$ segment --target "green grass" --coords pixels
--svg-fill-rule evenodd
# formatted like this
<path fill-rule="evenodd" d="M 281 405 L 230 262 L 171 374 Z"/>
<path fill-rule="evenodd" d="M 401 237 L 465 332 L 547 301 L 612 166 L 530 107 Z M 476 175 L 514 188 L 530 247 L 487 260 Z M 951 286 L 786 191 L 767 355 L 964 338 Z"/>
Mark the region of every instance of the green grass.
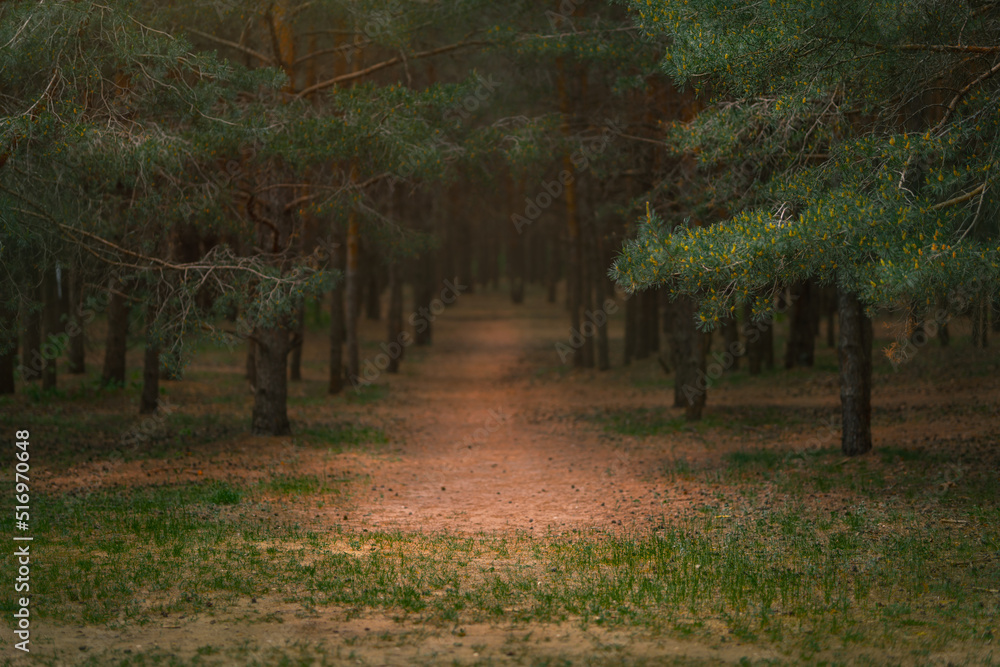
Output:
<path fill-rule="evenodd" d="M 307 425 L 296 430 L 296 435 L 302 442 L 328 446 L 338 452 L 346 446 L 375 445 L 383 445 L 389 442 L 387 434 L 381 428 L 362 424 L 350 423 L 335 423 L 327 425 Z"/>
<path fill-rule="evenodd" d="M 1000 513 L 994 508 L 963 516 L 964 524 L 930 521 L 924 513 L 894 513 L 861 504 L 827 516 L 805 505 L 733 518 L 712 506 L 701 516 L 656 533 L 624 535 L 573 534 L 561 537 L 412 534 L 380 531 L 356 532 L 334 528 L 317 533 L 273 518 L 278 507 L 262 502 L 261 493 L 334 494 L 353 480 L 278 476 L 243 489 L 223 482 L 105 491 L 84 497 L 37 495 L 35 531 L 38 567 L 33 571 L 33 589 L 44 602 L 37 614 L 61 623 L 124 626 L 143 623 L 161 614 L 219 614 L 249 596 L 275 595 L 308 608 L 334 607 L 355 614 L 376 610 L 441 628 L 463 623 L 570 623 L 712 638 L 719 632 L 698 619 L 716 619 L 741 641 L 760 643 L 805 657 L 849 643 L 891 648 L 912 641 L 915 630 L 923 633 L 918 645 L 933 649 L 954 640 L 980 643 L 992 631 L 1000 600 L 986 590 L 1000 581 L 1000 559 L 986 557 L 1000 545 Z M 728 459 L 737 468 L 769 467 L 775 461 L 764 454 Z M 4 518 L 2 528 L 11 532 L 11 518 Z"/>

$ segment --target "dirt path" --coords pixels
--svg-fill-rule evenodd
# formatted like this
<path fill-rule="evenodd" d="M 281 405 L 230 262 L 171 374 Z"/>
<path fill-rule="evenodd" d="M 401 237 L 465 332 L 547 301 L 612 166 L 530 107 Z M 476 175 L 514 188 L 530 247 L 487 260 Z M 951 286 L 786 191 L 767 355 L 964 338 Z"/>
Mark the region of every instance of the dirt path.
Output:
<path fill-rule="evenodd" d="M 486 531 L 517 529 L 536 532 L 628 526 L 653 521 L 666 494 L 662 485 L 640 478 L 641 463 L 632 454 L 600 436 L 595 424 L 585 424 L 573 415 L 629 396 L 595 397 L 589 372 L 558 382 L 536 380 L 539 369 L 562 365 L 554 344 L 566 323 L 561 307 L 535 308 L 533 313 L 507 305 L 496 295 L 469 297 L 438 323 L 431 355 L 411 374 L 392 378 L 392 399 L 382 408 L 404 422 L 392 435 L 401 443 L 400 461 L 385 464 L 374 472 L 375 492 L 360 502 L 358 517 L 377 526 L 427 530 Z"/>

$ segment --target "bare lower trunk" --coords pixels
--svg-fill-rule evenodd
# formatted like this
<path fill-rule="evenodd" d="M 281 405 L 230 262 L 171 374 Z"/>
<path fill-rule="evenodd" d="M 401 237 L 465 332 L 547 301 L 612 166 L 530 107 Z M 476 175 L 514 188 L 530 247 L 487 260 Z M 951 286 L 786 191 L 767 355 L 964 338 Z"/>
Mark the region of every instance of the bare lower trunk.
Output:
<path fill-rule="evenodd" d="M 358 320 L 360 280 L 358 265 L 359 241 L 359 231 L 356 213 L 352 212 L 349 219 L 346 246 L 347 252 L 345 278 L 345 322 L 347 357 L 347 373 L 349 378 L 357 378 L 359 374 L 360 363 L 359 356 L 359 345 L 357 327 Z"/>
<path fill-rule="evenodd" d="M 82 277 L 78 269 L 69 270 L 66 282 L 69 302 L 69 317 L 66 330 L 69 334 L 68 351 L 68 371 L 72 374 L 82 374 L 86 373 L 85 354 L 85 336 L 84 325 L 81 319 L 81 312 L 83 300 Z"/>
<path fill-rule="evenodd" d="M 329 363 L 329 373 L 328 394 L 339 394 L 343 388 L 343 349 L 345 334 L 345 319 L 343 282 L 341 280 L 333 289 L 331 295 L 331 307 Z M 342 270 L 344 265 L 344 260 L 341 248 L 335 248 L 333 256 L 333 269 Z"/>
<path fill-rule="evenodd" d="M 610 263 L 606 256 L 606 250 L 602 237 L 598 234 L 597 250 L 598 266 L 602 269 L 595 274 L 596 302 L 596 309 L 599 313 L 599 318 L 597 324 L 597 370 L 610 370 L 608 331 L 608 320 L 610 316 L 604 305 L 609 302 L 612 295 L 608 279 L 603 272 L 603 268 Z"/>
<path fill-rule="evenodd" d="M 403 327 L 403 296 L 402 291 L 403 283 L 400 269 L 397 263 L 391 262 L 389 268 L 389 303 L 387 341 L 389 360 L 387 370 L 391 373 L 397 373 L 405 348 L 404 342 L 401 338 Z"/>
<path fill-rule="evenodd" d="M 22 318 L 25 324 L 22 347 L 21 374 L 23 379 L 29 381 L 40 380 L 42 376 L 44 359 L 42 355 L 42 318 L 40 309 L 33 305 L 29 307 L 25 306 L 26 315 Z M 36 301 L 41 301 L 42 291 L 40 287 L 34 291 Z"/>
<path fill-rule="evenodd" d="M 297 342 L 291 350 L 289 367 L 290 377 L 290 381 L 301 381 L 301 366 L 305 332 L 305 303 L 303 302 L 297 310 L 295 318 L 295 334 Z"/>
<path fill-rule="evenodd" d="M 815 341 L 815 303 L 813 286 L 811 282 L 805 281 L 792 286 L 790 290 L 791 310 L 789 321 L 789 337 L 786 348 L 785 367 L 790 368 L 797 366 L 811 367 L 814 363 Z"/>
<path fill-rule="evenodd" d="M 842 450 L 845 455 L 852 456 L 867 452 L 872 448 L 871 429 L 872 340 L 873 334 L 871 321 L 866 315 L 862 305 L 854 294 L 842 292 L 839 297 L 839 312 L 840 327 L 839 346 L 840 380 L 842 411 Z"/>
<path fill-rule="evenodd" d="M 43 389 L 55 389 L 57 382 L 57 361 L 62 352 L 63 339 L 58 335 L 61 333 L 60 328 L 59 316 L 60 306 L 56 273 L 54 269 L 46 269 L 43 279 L 43 288 L 44 304 L 42 316 L 42 351 L 45 362 L 43 367 L 42 380 Z"/>
<path fill-rule="evenodd" d="M 16 365 L 18 350 L 17 328 L 18 324 L 17 309 L 9 305 L 8 298 L 13 295 L 4 292 L 0 294 L 0 317 L 2 321 L 8 328 L 5 333 L 4 338 L 0 340 L 0 395 L 15 393 L 15 385 L 14 370 Z"/>
<path fill-rule="evenodd" d="M 140 403 L 140 414 L 148 414 L 157 412 L 159 402 L 160 356 L 159 348 L 150 335 L 147 338 L 144 355 L 143 384 Z"/>
<path fill-rule="evenodd" d="M 107 325 L 107 336 L 105 350 L 105 355 L 101 381 L 103 385 L 108 386 L 115 385 L 124 387 L 126 376 L 126 358 L 129 317 L 129 307 L 127 299 L 116 291 L 111 294 L 108 310 Z"/>
<path fill-rule="evenodd" d="M 270 328 L 257 328 L 254 333 L 256 340 L 256 388 L 252 419 L 252 433 L 259 435 L 270 435 L 274 436 L 289 435 L 291 431 L 287 415 L 287 362 L 290 349 L 289 330 L 278 326 Z"/>
<path fill-rule="evenodd" d="M 739 326 L 738 320 L 734 317 L 730 317 L 723 320 L 722 327 L 722 337 L 725 348 L 722 355 L 727 362 L 724 369 L 727 372 L 735 371 L 739 369 L 740 358 L 744 352 L 740 343 Z"/>
<path fill-rule="evenodd" d="M 624 348 L 623 365 L 628 366 L 635 357 L 636 337 L 637 326 L 636 324 L 637 306 L 639 299 L 638 293 L 634 293 L 627 296 L 625 303 L 625 319 Z"/>
<path fill-rule="evenodd" d="M 674 326 L 673 341 L 676 346 L 675 387 L 675 400 L 679 388 L 685 410 L 685 416 L 688 421 L 700 420 L 706 402 L 708 385 L 708 379 L 705 371 L 706 335 L 696 329 L 694 318 L 696 305 L 690 297 L 680 297 L 674 303 L 674 313 L 673 322 Z"/>

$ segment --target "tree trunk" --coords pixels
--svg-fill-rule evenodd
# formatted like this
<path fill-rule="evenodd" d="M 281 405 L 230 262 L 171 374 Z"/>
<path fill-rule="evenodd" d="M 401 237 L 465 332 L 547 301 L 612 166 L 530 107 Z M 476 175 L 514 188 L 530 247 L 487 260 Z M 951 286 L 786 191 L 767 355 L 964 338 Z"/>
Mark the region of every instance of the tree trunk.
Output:
<path fill-rule="evenodd" d="M 685 411 L 687 421 L 700 421 L 707 397 L 708 379 L 705 371 L 706 335 L 696 329 L 694 318 L 696 305 L 690 297 L 679 297 L 674 301 L 673 339 L 676 346 L 675 387 L 675 401 L 679 389 Z"/>
<path fill-rule="evenodd" d="M 637 321 L 636 323 L 638 309 L 639 293 L 632 293 L 625 298 L 625 321 L 623 365 L 628 366 L 635 357 L 635 352 L 637 332 Z"/>
<path fill-rule="evenodd" d="M 872 321 L 865 315 L 864 308 L 855 295 L 841 291 L 839 298 L 839 317 L 840 325 L 839 348 L 840 380 L 842 411 L 842 452 L 849 457 L 867 452 L 872 448 L 871 427 L 872 346 L 873 338 Z"/>
<path fill-rule="evenodd" d="M 255 330 L 256 346 L 256 388 L 252 419 L 252 433 L 259 435 L 269 435 L 276 436 L 289 435 L 291 431 L 287 415 L 287 362 L 290 349 L 289 329 L 279 326 L 268 328 L 259 328 Z"/>
<path fill-rule="evenodd" d="M 435 264 L 433 253 L 425 250 L 417 260 L 416 284 L 414 286 L 414 293 L 417 314 L 422 309 L 428 309 L 434 297 L 433 287 Z M 417 315 L 411 317 L 414 328 L 414 341 L 417 346 L 426 346 L 432 344 L 433 324 L 429 317 Z"/>
<path fill-rule="evenodd" d="M 739 325 L 737 318 L 733 316 L 723 320 L 722 325 L 722 337 L 724 346 L 723 357 L 727 360 L 731 359 L 724 369 L 727 373 L 739 370 L 739 364 L 743 351 L 740 344 Z"/>
<path fill-rule="evenodd" d="M 658 353 L 660 349 L 660 334 L 659 327 L 660 321 L 659 304 L 660 300 L 659 295 L 660 289 L 656 288 L 647 292 L 645 302 L 645 314 L 646 320 L 644 325 L 648 330 L 647 336 L 650 353 Z"/>
<path fill-rule="evenodd" d="M 743 317 L 743 336 L 746 341 L 746 352 L 749 375 L 760 375 L 764 354 L 764 336 L 763 327 L 770 327 L 769 322 L 753 322 L 752 317 L 752 306 L 749 302 L 744 304 Z"/>
<path fill-rule="evenodd" d="M 85 337 L 84 324 L 81 319 L 83 299 L 82 277 L 78 268 L 67 271 L 67 289 L 69 300 L 69 318 L 67 322 L 67 330 L 69 334 L 68 355 L 68 372 L 77 375 L 86 373 L 85 352 Z"/>
<path fill-rule="evenodd" d="M 117 290 L 112 292 L 108 309 L 107 324 L 107 333 L 104 362 L 101 381 L 103 386 L 124 386 L 126 378 L 126 361 L 127 341 L 130 309 L 127 299 Z"/>
<path fill-rule="evenodd" d="M 370 262 L 365 272 L 367 274 L 366 287 L 366 296 L 365 308 L 367 320 L 375 321 L 381 320 L 381 305 L 380 301 L 381 293 L 381 286 L 378 274 L 377 265 L 372 257 L 369 257 Z"/>
<path fill-rule="evenodd" d="M 651 352 L 650 329 L 648 320 L 649 316 L 649 307 L 648 302 L 653 296 L 653 292 L 649 291 L 638 293 L 637 298 L 635 318 L 636 331 L 635 336 L 635 360 L 641 360 L 647 358 Z"/>
<path fill-rule="evenodd" d="M 305 302 L 303 301 L 299 306 L 295 315 L 295 326 L 294 331 L 296 343 L 291 350 L 289 367 L 290 381 L 302 381 L 301 366 L 305 334 Z"/>
<path fill-rule="evenodd" d="M 248 338 L 247 341 L 246 368 L 246 378 L 250 385 L 252 390 L 255 391 L 256 385 L 256 343 L 252 338 Z"/>
<path fill-rule="evenodd" d="M 159 347 L 153 339 L 151 332 L 147 332 L 147 338 L 144 353 L 143 384 L 140 403 L 140 414 L 151 414 L 157 411 L 159 402 L 160 354 Z"/>
<path fill-rule="evenodd" d="M 611 300 L 612 293 L 608 279 L 602 271 L 597 271 L 595 283 L 596 293 L 596 302 L 595 315 L 597 319 L 597 370 L 610 370 L 608 331 L 608 320 L 610 315 L 604 305 Z M 603 235 L 597 234 L 597 255 L 600 268 L 609 264 Z"/>
<path fill-rule="evenodd" d="M 3 339 L 0 339 L 0 395 L 15 393 L 15 382 L 14 371 L 17 363 L 18 347 L 17 327 L 19 322 L 16 308 L 11 306 L 7 299 L 13 295 L 4 290 L 0 295 L 0 318 L 8 328 Z"/>
<path fill-rule="evenodd" d="M 554 226 L 548 226 L 552 229 L 548 235 L 548 260 L 546 276 L 547 280 L 547 303 L 556 303 L 557 299 L 557 293 L 560 269 L 560 259 L 559 236 Z"/>
<path fill-rule="evenodd" d="M 813 295 L 813 287 L 810 280 L 793 285 L 790 289 L 791 311 L 789 323 L 789 336 L 786 348 L 785 368 L 791 368 L 795 366 L 812 367 L 814 362 L 815 340 L 815 319 L 814 315 L 815 305 Z"/>
<path fill-rule="evenodd" d="M 332 395 L 339 394 L 343 388 L 343 349 L 345 334 L 345 312 L 343 275 L 331 292 L 331 305 L 329 365 L 329 374 L 328 393 Z M 334 238 L 334 248 L 332 258 L 332 268 L 342 272 L 344 267 L 344 254 L 339 242 L 341 238 L 338 233 Z"/>
<path fill-rule="evenodd" d="M 43 290 L 44 304 L 42 316 L 42 350 L 44 361 L 42 377 L 42 388 L 48 390 L 55 389 L 57 384 L 57 360 L 61 356 L 63 344 L 59 325 L 60 303 L 56 273 L 54 268 L 46 269 L 43 278 Z"/>
<path fill-rule="evenodd" d="M 25 305 L 26 316 L 22 318 L 25 323 L 22 346 L 21 369 L 22 378 L 27 381 L 33 381 L 40 380 L 42 376 L 44 359 L 42 355 L 42 315 L 38 305 L 42 300 L 42 290 L 40 286 L 33 291 L 35 304 Z"/>
<path fill-rule="evenodd" d="M 403 296 L 402 292 L 403 282 L 398 262 L 389 261 L 389 309 L 387 317 L 388 323 L 387 338 L 389 362 L 387 369 L 389 373 L 397 373 L 405 348 L 401 335 L 403 331 Z"/>
<path fill-rule="evenodd" d="M 595 367 L 595 343 L 594 336 L 596 332 L 593 321 L 588 327 L 587 313 L 593 313 L 594 307 L 593 288 L 594 268 L 593 245 L 589 237 L 583 241 L 583 252 L 581 266 L 581 300 L 580 307 L 582 311 L 579 331 L 584 343 L 581 348 L 584 368 L 591 368 Z"/>
<path fill-rule="evenodd" d="M 359 225 L 356 212 L 352 210 L 348 215 L 348 223 L 346 243 L 345 300 L 345 318 L 347 361 L 347 374 L 354 382 L 358 378 L 360 366 L 359 353 L 359 345 L 357 327 L 358 322 L 359 284 L 358 256 L 359 250 Z"/>

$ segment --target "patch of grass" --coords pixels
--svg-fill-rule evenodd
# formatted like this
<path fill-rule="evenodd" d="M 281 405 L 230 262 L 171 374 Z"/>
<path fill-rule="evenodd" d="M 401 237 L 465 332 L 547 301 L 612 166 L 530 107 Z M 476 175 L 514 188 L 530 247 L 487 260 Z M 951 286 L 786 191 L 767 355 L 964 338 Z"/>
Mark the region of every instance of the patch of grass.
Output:
<path fill-rule="evenodd" d="M 323 445 L 330 446 L 338 450 L 345 446 L 378 445 L 388 444 L 389 440 L 383 429 L 369 425 L 349 423 L 336 423 L 327 425 L 311 425 L 300 428 L 297 432 L 297 437 L 307 442 Z"/>
<path fill-rule="evenodd" d="M 1000 541 L 1000 514 L 994 506 L 957 523 L 929 522 L 924 514 L 891 515 L 878 507 L 854 506 L 842 512 L 823 514 L 805 505 L 738 518 L 716 507 L 660 533 L 567 536 L 410 534 L 381 531 L 356 532 L 340 529 L 309 532 L 273 520 L 273 508 L 260 502 L 252 488 L 243 493 L 221 482 L 103 492 L 85 497 L 38 497 L 37 562 L 46 565 L 33 571 L 33 589 L 46 603 L 39 613 L 62 623 L 136 625 L 161 614 L 220 614 L 244 598 L 280 591 L 283 600 L 312 609 L 331 607 L 356 615 L 368 610 L 416 617 L 429 627 L 451 628 L 460 623 L 572 623 L 690 636 L 709 641 L 731 634 L 745 642 L 772 645 L 789 655 L 810 656 L 849 643 L 875 642 L 890 646 L 908 642 L 915 627 L 931 642 L 977 642 L 992 630 L 999 603 L 984 582 L 1000 580 L 1000 559 L 987 557 Z M 262 482 L 260 488 L 288 495 L 327 492 L 350 480 L 287 476 Z M 765 467 L 775 462 L 769 455 L 751 453 L 729 465 Z M 5 517 L 0 529 L 11 531 L 11 518 Z M 10 553 L 1 556 L 5 567 L 12 566 Z"/>

